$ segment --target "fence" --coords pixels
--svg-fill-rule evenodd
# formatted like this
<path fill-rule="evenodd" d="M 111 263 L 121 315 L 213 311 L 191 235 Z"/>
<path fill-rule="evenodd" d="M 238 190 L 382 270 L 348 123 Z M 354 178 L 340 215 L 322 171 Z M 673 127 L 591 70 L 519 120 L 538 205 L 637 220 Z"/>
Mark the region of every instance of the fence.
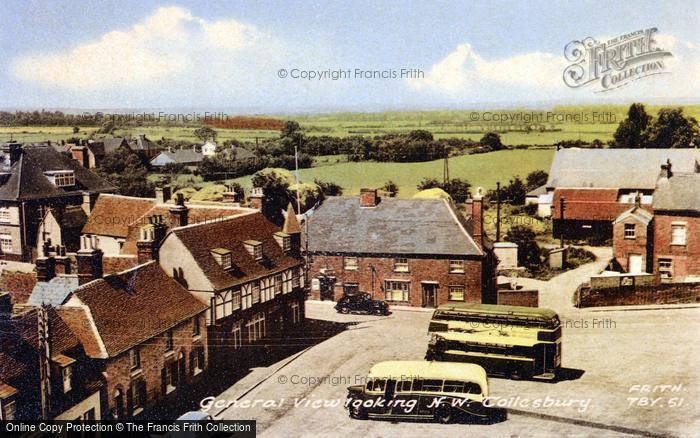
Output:
<path fill-rule="evenodd" d="M 696 303 L 700 302 L 700 283 L 667 283 L 656 285 L 647 285 L 625 286 L 592 289 L 589 285 L 583 285 L 578 288 L 574 297 L 576 307 L 617 306 L 632 305 Z"/>

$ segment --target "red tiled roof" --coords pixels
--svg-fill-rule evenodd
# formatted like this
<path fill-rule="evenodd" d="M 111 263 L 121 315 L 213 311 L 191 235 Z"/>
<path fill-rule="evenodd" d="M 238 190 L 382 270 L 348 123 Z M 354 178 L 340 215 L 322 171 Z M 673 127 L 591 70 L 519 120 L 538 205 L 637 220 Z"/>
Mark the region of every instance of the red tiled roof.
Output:
<path fill-rule="evenodd" d="M 38 333 L 37 312 L 32 310 L 16 315 L 9 319 L 0 320 L 0 381 L 10 384 L 16 379 L 20 378 L 26 373 L 36 368 L 36 365 L 32 362 L 37 359 L 36 354 L 38 350 Z"/>
<path fill-rule="evenodd" d="M 103 257 L 103 274 L 106 275 L 117 273 L 134 267 L 138 264 L 138 260 L 136 255 L 129 255 L 125 256 L 107 256 Z"/>
<path fill-rule="evenodd" d="M 103 358 L 101 343 L 97 333 L 92 327 L 87 309 L 80 307 L 72 307 L 62 306 L 56 310 L 61 320 L 71 331 L 79 341 L 86 355 L 93 358 Z"/>
<path fill-rule="evenodd" d="M 155 201 L 154 199 L 111 195 L 108 194 L 99 196 L 91 212 L 87 221 L 82 230 L 83 234 L 93 234 L 120 237 L 126 237 L 129 230 L 129 225 L 136 221 L 152 208 Z"/>
<path fill-rule="evenodd" d="M 0 291 L 7 292 L 12 296 L 14 304 L 26 304 L 36 284 L 36 274 L 33 272 L 18 272 L 4 270 L 0 276 Z"/>
<path fill-rule="evenodd" d="M 206 310 L 207 306 L 194 297 L 178 283 L 167 275 L 156 262 L 152 261 L 130 270 L 104 277 L 81 286 L 74 294 L 79 300 L 89 308 L 95 326 L 109 356 L 113 357 L 145 341 L 161 334 L 168 329 Z"/>
<path fill-rule="evenodd" d="M 621 213 L 630 208 L 633 204 L 618 202 L 618 189 L 573 189 L 563 188 L 561 189 L 555 189 L 552 204 L 552 219 L 560 219 L 560 211 L 559 213 L 560 199 L 563 197 L 565 201 L 564 220 L 588 220 L 611 221 L 618 217 Z"/>
<path fill-rule="evenodd" d="M 191 226 L 176 228 L 172 231 L 184 244 L 197 262 L 205 275 L 216 289 L 222 289 L 238 284 L 278 271 L 300 265 L 301 261 L 285 253 L 274 238 L 274 233 L 281 230 L 271 222 L 260 212 L 255 212 L 219 221 Z M 224 248 L 231 251 L 233 266 L 231 270 L 225 270 L 219 265 L 211 254 L 211 250 L 217 248 Z M 264 260 L 259 262 L 250 255 L 244 246 L 243 241 L 252 240 L 262 242 Z"/>

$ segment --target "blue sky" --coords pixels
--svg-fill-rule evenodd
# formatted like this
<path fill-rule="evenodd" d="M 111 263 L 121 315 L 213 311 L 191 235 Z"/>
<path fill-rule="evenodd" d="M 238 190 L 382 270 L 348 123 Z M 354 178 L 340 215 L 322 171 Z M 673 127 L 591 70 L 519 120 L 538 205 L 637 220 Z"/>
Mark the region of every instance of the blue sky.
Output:
<path fill-rule="evenodd" d="M 483 2 L 297 2 L 279 1 L 205 2 L 161 1 L 74 2 L 2 1 L 0 21 L 0 107 L 77 108 L 179 108 L 224 109 L 234 112 L 300 112 L 354 110 L 466 108 L 488 105 L 532 105 L 550 102 L 627 102 L 633 100 L 698 101 L 700 69 L 700 1 L 674 1 L 562 2 L 509 1 Z M 651 27 L 659 28 L 658 45 L 674 53 L 668 67 L 670 74 L 646 78 L 614 92 L 596 93 L 587 88 L 569 89 L 560 78 L 566 63 L 562 50 L 568 42 L 590 36 L 600 40 Z M 366 70 L 422 69 L 426 77 L 415 79 L 364 79 L 353 77 L 355 68 Z M 351 78 L 337 80 L 309 80 L 277 77 L 280 69 L 291 71 L 352 70 Z"/>

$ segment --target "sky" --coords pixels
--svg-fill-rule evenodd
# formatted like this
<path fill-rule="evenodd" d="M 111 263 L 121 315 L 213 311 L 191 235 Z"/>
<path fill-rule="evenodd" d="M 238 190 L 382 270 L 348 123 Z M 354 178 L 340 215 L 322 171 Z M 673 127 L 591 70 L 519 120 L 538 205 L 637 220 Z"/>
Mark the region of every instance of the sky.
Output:
<path fill-rule="evenodd" d="M 0 1 L 0 108 L 93 109 L 196 109 L 251 113 L 407 110 L 527 106 L 557 103 L 626 103 L 632 101 L 671 103 L 700 102 L 700 1 L 484 1 L 454 2 L 326 1 L 114 1 Z M 656 46 L 673 54 L 664 59 L 664 74 L 649 76 L 605 92 L 597 92 L 590 86 L 571 88 L 564 85 L 563 72 L 570 63 L 563 54 L 567 43 L 589 37 L 601 41 L 647 28 L 657 28 Z M 347 76 L 331 80 L 342 71 Z"/>

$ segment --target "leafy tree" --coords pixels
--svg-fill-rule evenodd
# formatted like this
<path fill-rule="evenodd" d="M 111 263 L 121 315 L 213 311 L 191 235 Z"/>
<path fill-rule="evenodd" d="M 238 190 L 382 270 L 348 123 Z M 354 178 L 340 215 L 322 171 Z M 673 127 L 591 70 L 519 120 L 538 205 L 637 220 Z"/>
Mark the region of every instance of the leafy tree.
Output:
<path fill-rule="evenodd" d="M 333 182 L 325 182 L 315 178 L 314 182 L 319 188 L 321 192 L 324 196 L 342 196 L 343 192 L 343 188 L 339 185 Z"/>
<path fill-rule="evenodd" d="M 688 148 L 700 146 L 700 133 L 697 120 L 692 117 L 684 117 L 682 108 L 666 108 L 660 110 L 656 121 L 650 126 L 645 134 L 648 147 L 653 148 Z"/>
<path fill-rule="evenodd" d="M 526 186 L 520 178 L 521 177 L 516 176 L 515 178 L 509 181 L 509 184 L 502 188 L 500 197 L 502 201 L 506 201 L 513 205 L 523 205 L 525 202 L 525 196 L 527 192 Z"/>
<path fill-rule="evenodd" d="M 79 133 L 80 129 L 80 127 L 76 126 L 75 125 L 72 129 L 72 132 L 75 134 Z"/>
<path fill-rule="evenodd" d="M 526 190 L 529 191 L 533 190 L 545 184 L 546 184 L 548 177 L 548 173 L 542 170 L 537 170 L 528 174 L 526 178 Z"/>
<path fill-rule="evenodd" d="M 645 147 L 644 142 L 643 134 L 649 125 L 651 118 L 646 112 L 644 105 L 640 103 L 634 103 L 629 107 L 627 118 L 620 123 L 614 135 L 614 146 L 617 148 L 638 148 Z"/>
<path fill-rule="evenodd" d="M 516 225 L 511 227 L 504 237 L 506 241 L 512 242 L 518 244 L 518 261 L 519 265 L 529 268 L 536 268 L 541 264 L 540 255 L 540 250 L 535 240 L 536 234 L 529 226 L 523 225 Z"/>
<path fill-rule="evenodd" d="M 281 225 L 284 221 L 283 211 L 293 199 L 289 194 L 290 182 L 286 176 L 274 171 L 259 172 L 255 173 L 252 179 L 252 185 L 256 188 L 262 188 L 265 197 L 262 210 L 263 214 L 274 223 Z"/>
<path fill-rule="evenodd" d="M 449 194 L 456 203 L 464 203 L 469 198 L 470 194 L 471 184 L 466 180 L 458 178 L 451 179 L 446 183 L 440 183 L 436 178 L 423 178 L 417 186 L 417 189 L 420 191 L 435 188 L 440 188 Z"/>
<path fill-rule="evenodd" d="M 97 173 L 117 187 L 120 194 L 129 196 L 146 197 L 150 197 L 154 196 L 154 185 L 147 180 L 148 173 L 147 168 L 138 155 L 128 151 L 120 149 L 106 155 L 97 169 Z"/>
<path fill-rule="evenodd" d="M 487 132 L 480 140 L 480 145 L 492 151 L 502 150 L 504 146 L 501 141 L 500 134 L 492 132 Z"/>
<path fill-rule="evenodd" d="M 202 127 L 195 129 L 193 133 L 197 138 L 203 142 L 210 140 L 216 140 L 218 133 L 212 128 L 208 126 L 202 126 Z"/>
<path fill-rule="evenodd" d="M 426 177 L 421 180 L 417 186 L 418 191 L 419 190 L 425 190 L 433 188 L 441 188 L 442 184 L 435 178 L 430 178 Z"/>
<path fill-rule="evenodd" d="M 388 193 L 389 197 L 396 197 L 399 191 L 399 187 L 396 183 L 391 180 L 387 180 L 389 181 L 385 182 L 381 189 Z"/>

